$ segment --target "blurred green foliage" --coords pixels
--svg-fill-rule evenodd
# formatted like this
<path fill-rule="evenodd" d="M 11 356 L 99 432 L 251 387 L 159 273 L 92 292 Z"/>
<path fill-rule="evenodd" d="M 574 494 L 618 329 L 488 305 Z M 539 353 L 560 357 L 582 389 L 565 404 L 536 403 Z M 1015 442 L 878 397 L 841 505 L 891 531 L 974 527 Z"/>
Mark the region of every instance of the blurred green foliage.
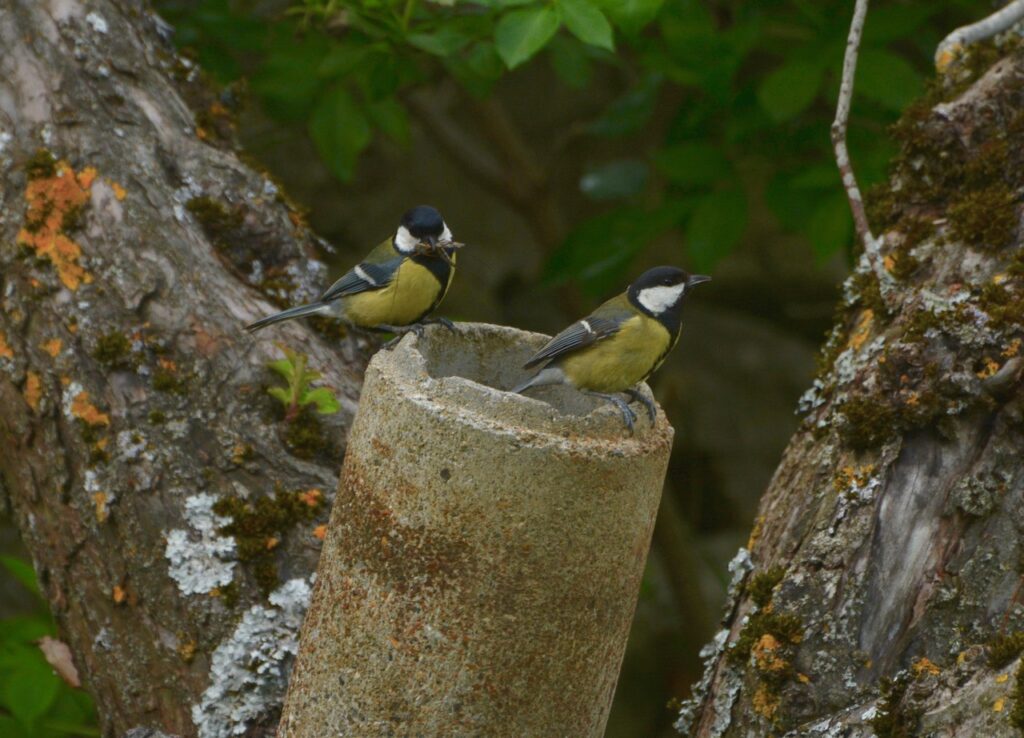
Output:
<path fill-rule="evenodd" d="M 619 281 L 620 270 L 652 239 L 671 228 L 683 232 L 691 267 L 704 271 L 740 244 L 754 212 L 769 211 L 783 230 L 802 237 L 822 260 L 851 245 L 851 221 L 830 152 L 829 131 L 852 3 L 842 0 L 487 0 L 297 0 L 282 12 L 256 12 L 245 2 L 164 0 L 160 8 L 177 27 L 179 45 L 193 49 L 204 68 L 223 84 L 247 75 L 255 96 L 268 113 L 282 120 L 303 121 L 325 164 L 343 182 L 352 178 L 358 158 L 376 134 L 409 145 L 408 93 L 446 77 L 456 80 L 467 96 L 486 97 L 500 78 L 525 64 L 547 62 L 568 88 L 590 85 L 597 68 L 629 81 L 622 94 L 582 127 L 592 138 L 634 138 L 639 144 L 636 157 L 605 162 L 582 174 L 580 191 L 606 207 L 602 214 L 576 223 L 562 245 L 549 254 L 543 277 L 549 285 L 578 279 L 590 293 L 600 293 Z M 849 142 L 862 186 L 881 181 L 893 149 L 884 131 L 908 101 L 921 92 L 936 42 L 957 23 L 984 15 L 984 0 L 953 0 L 943 4 L 906 0 L 874 2 L 865 28 Z M 655 127 L 651 118 L 668 106 L 670 120 Z"/>
<path fill-rule="evenodd" d="M 10 556 L 0 556 L 0 570 L 34 593 L 38 604 L 36 611 L 28 614 L 0 619 L 0 735 L 4 738 L 52 738 L 74 736 L 100 736 L 92 701 L 84 690 L 71 688 L 55 674 L 36 643 L 45 636 L 56 638 L 56 630 L 37 585 L 34 570 L 26 561 Z"/>

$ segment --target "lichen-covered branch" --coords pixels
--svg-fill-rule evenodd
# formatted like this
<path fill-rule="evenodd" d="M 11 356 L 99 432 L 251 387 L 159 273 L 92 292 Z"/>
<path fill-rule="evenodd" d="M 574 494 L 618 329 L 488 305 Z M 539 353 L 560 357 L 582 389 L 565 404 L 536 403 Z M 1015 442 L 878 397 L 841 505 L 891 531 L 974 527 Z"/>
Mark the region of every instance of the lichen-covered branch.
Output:
<path fill-rule="evenodd" d="M 167 41 L 167 28 L 141 0 L 11 0 L 0 13 L 0 374 L 0 481 L 83 682 L 97 700 L 105 736 L 133 729 L 209 737 L 270 734 L 276 722 L 344 445 L 361 379 L 362 359 L 346 359 L 336 339 L 325 340 L 301 324 L 252 340 L 241 327 L 254 318 L 319 291 L 328 277 L 314 250 L 316 240 L 273 182 L 240 161 L 232 142 L 233 114 L 192 64 L 178 57 Z M 266 366 L 282 355 L 274 341 L 302 353 L 342 405 L 340 413 L 286 412 L 266 391 L 278 381 Z"/>
<path fill-rule="evenodd" d="M 894 130 L 900 147 L 887 188 L 874 192 L 864 205 L 885 236 L 877 241 L 879 263 L 894 287 L 883 300 L 877 277 L 869 270 L 858 271 L 846 282 L 844 303 L 822 356 L 820 375 L 799 404 L 804 422 L 787 449 L 762 502 L 749 546 L 735 558 L 733 586 L 719 634 L 705 650 L 706 674 L 680 712 L 679 731 L 692 736 L 806 735 L 892 738 L 905 735 L 1016 736 L 1024 726 L 1024 604 L 1020 598 L 1024 566 L 1024 464 L 1018 451 L 1024 443 L 1024 202 L 1024 51 L 1011 44 L 996 63 L 974 80 L 940 80 L 925 99 L 910 107 Z"/>
<path fill-rule="evenodd" d="M 1024 0 L 1011 0 L 1003 8 L 976 22 L 956 29 L 946 36 L 937 46 L 935 54 L 935 63 L 938 71 L 943 72 L 968 46 L 994 37 L 1006 31 L 1024 19 Z"/>

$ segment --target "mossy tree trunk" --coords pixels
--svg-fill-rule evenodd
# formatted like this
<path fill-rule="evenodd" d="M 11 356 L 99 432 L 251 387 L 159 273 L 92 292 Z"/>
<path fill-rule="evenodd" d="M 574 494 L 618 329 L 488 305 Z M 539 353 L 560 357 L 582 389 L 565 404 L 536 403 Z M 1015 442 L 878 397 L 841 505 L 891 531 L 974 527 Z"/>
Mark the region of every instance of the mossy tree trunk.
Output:
<path fill-rule="evenodd" d="M 884 233 L 883 253 L 889 277 L 880 281 L 864 266 L 846 283 L 846 301 L 823 356 L 823 372 L 801 403 L 805 417 L 764 496 L 750 543 L 733 562 L 733 589 L 718 638 L 705 650 L 707 672 L 680 716 L 679 730 L 697 736 L 802 735 L 857 736 L 1011 736 L 1024 726 L 1024 672 L 1017 673 L 1024 641 L 1024 456 L 1024 397 L 1020 385 L 1024 356 L 1024 235 L 1021 224 L 1024 189 L 1024 53 L 975 51 L 996 60 L 977 80 L 968 69 L 955 70 L 907 113 L 893 132 L 902 147 L 888 188 L 869 197 L 874 227 Z"/>
<path fill-rule="evenodd" d="M 327 275 L 313 254 L 314 237 L 270 181 L 240 160 L 231 142 L 230 101 L 214 97 L 195 68 L 176 56 L 164 25 L 138 0 L 9 0 L 0 11 L 0 490 L 19 526 L 64 637 L 97 704 L 108 737 L 144 725 L 187 737 L 269 734 L 278 714 L 315 563 L 342 453 L 342 440 L 358 393 L 363 361 L 343 358 L 338 340 L 324 340 L 301 325 L 288 325 L 252 340 L 241 329 L 249 320 L 317 292 Z M 342 402 L 340 414 L 287 422 L 265 387 L 278 381 L 265 366 L 281 356 L 273 338 L 302 351 Z"/>

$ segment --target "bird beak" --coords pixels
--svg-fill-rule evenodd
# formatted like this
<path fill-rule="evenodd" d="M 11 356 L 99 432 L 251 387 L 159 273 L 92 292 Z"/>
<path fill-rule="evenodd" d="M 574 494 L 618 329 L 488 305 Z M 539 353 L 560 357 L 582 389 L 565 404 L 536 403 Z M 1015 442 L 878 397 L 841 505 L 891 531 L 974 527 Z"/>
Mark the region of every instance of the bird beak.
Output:
<path fill-rule="evenodd" d="M 688 277 L 686 284 L 687 288 L 690 288 L 699 284 L 711 281 L 712 277 L 705 275 L 697 275 L 695 274 Z"/>
<path fill-rule="evenodd" d="M 435 236 L 429 235 L 423 238 L 423 239 L 429 246 L 432 251 L 437 248 L 438 238 Z"/>

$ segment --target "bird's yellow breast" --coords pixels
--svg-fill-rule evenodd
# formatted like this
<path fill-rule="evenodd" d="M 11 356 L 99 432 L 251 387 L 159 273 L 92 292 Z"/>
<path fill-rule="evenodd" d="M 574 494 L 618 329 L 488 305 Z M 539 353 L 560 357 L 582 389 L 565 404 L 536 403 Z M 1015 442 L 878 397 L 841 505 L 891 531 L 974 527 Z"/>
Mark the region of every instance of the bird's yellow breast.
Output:
<path fill-rule="evenodd" d="M 616 334 L 591 346 L 573 353 L 560 362 L 560 366 L 572 383 L 579 388 L 600 392 L 620 392 L 632 387 L 644 379 L 659 366 L 674 342 L 674 338 L 660 322 L 644 315 L 637 315 L 625 321 Z"/>
<path fill-rule="evenodd" d="M 449 272 L 447 282 L 442 285 L 430 270 L 410 259 L 405 259 L 390 283 L 383 288 L 351 295 L 344 298 L 345 317 L 359 327 L 373 327 L 381 325 L 405 326 L 417 322 L 427 315 L 443 298 L 451 281 L 454 265 Z"/>

